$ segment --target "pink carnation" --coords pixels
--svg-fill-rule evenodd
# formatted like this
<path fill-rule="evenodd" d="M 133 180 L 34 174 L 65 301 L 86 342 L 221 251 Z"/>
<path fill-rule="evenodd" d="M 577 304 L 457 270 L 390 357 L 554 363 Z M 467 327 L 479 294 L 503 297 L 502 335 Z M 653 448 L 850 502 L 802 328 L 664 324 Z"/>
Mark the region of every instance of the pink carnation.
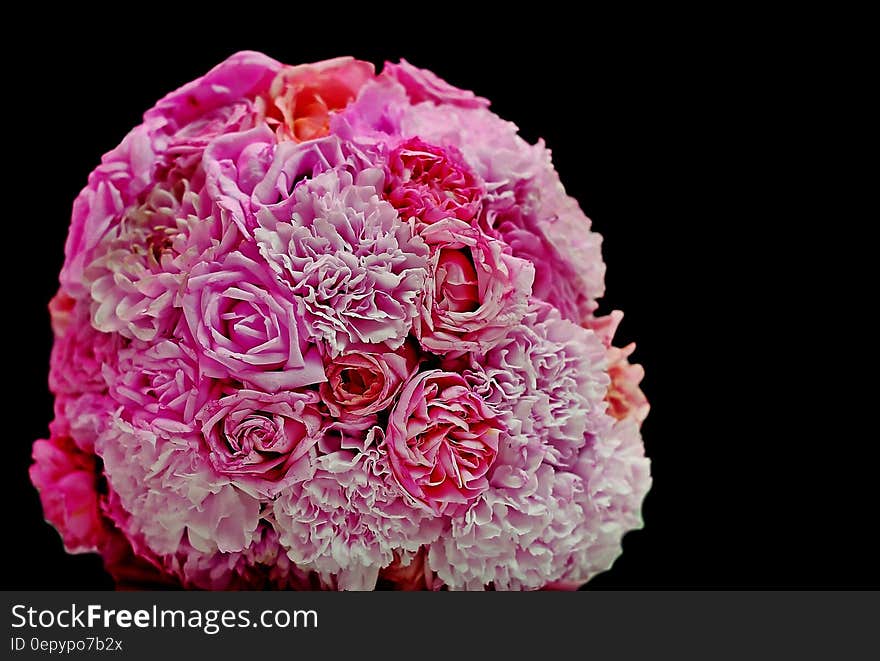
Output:
<path fill-rule="evenodd" d="M 109 485 L 118 497 L 121 514 L 114 522 L 131 538 L 140 538 L 149 551 L 158 556 L 173 555 L 184 541 L 202 553 L 237 552 L 248 547 L 256 534 L 260 517 L 260 500 L 232 485 L 232 480 L 214 471 L 198 437 L 191 434 L 156 433 L 133 425 L 116 416 L 96 442 L 96 452 L 103 461 Z"/>
<path fill-rule="evenodd" d="M 211 257 L 223 241 L 223 230 L 187 180 L 181 180 L 171 191 L 159 185 L 149 193 L 144 203 L 125 215 L 121 222 L 107 233 L 95 250 L 95 260 L 86 268 L 85 277 L 91 282 L 92 324 L 96 329 L 106 332 L 116 332 L 128 338 L 148 341 L 171 330 L 179 314 L 177 296 L 188 274 L 195 265 Z"/>
<path fill-rule="evenodd" d="M 375 585 L 380 569 L 391 565 L 398 553 L 410 554 L 436 539 L 445 523 L 425 509 L 413 509 L 392 478 L 389 457 L 383 450 L 384 444 L 382 429 L 373 426 L 365 435 L 351 436 L 344 432 L 327 435 L 321 444 L 315 475 L 296 490 L 289 490 L 275 500 L 272 513 L 279 526 L 281 543 L 287 547 L 288 556 L 296 565 L 316 572 L 324 583 L 334 583 L 341 589 L 372 589 Z"/>
<path fill-rule="evenodd" d="M 254 232 L 260 250 L 282 282 L 289 288 L 301 306 L 306 329 L 311 338 L 325 342 L 333 356 L 353 345 L 369 344 L 398 349 L 403 344 L 418 313 L 419 303 L 428 273 L 428 248 L 410 224 L 401 222 L 394 207 L 378 197 L 382 179 L 382 172 L 374 169 L 360 172 L 355 179 L 348 171 L 329 170 L 296 187 L 293 194 L 294 203 L 287 209 L 283 221 L 267 210 L 259 214 L 261 227 Z"/>
<path fill-rule="evenodd" d="M 553 305 L 568 319 L 576 323 L 586 319 L 596 310 L 598 300 L 604 293 L 605 266 L 601 254 L 602 236 L 590 231 L 591 222 L 581 210 L 576 200 L 568 196 L 550 162 L 548 153 L 544 159 L 541 173 L 533 179 L 516 186 L 510 195 L 500 197 L 487 206 L 487 220 L 510 247 L 513 254 L 535 263 L 540 262 L 543 268 L 537 270 L 533 291 L 534 296 Z"/>

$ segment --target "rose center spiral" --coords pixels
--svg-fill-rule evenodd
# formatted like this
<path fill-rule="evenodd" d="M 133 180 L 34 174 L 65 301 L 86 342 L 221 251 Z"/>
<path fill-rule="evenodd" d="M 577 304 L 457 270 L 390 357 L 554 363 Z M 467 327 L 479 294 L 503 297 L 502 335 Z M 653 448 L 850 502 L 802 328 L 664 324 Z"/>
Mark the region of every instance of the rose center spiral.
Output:
<path fill-rule="evenodd" d="M 265 343 L 270 333 L 269 323 L 264 314 L 251 301 L 235 300 L 221 317 L 225 324 L 225 335 L 241 348 L 243 352 L 248 352 Z"/>
<path fill-rule="evenodd" d="M 240 421 L 231 416 L 224 421 L 224 435 L 226 444 L 232 458 L 244 458 L 255 453 L 268 453 L 283 454 L 291 451 L 298 440 L 304 436 L 306 431 L 304 425 L 297 421 L 261 412 L 254 412 Z"/>
<path fill-rule="evenodd" d="M 472 259 L 468 251 L 461 249 L 447 249 L 440 250 L 436 272 L 437 302 L 440 308 L 453 312 L 474 312 L 480 305 L 479 290 L 476 270 Z"/>

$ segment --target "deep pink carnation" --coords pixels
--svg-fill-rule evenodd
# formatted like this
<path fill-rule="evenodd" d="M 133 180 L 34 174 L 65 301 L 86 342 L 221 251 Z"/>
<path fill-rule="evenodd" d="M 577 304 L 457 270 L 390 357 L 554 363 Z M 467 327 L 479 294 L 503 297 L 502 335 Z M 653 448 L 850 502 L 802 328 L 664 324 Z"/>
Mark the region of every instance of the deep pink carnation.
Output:
<path fill-rule="evenodd" d="M 641 526 L 640 506 L 652 480 L 638 428 L 648 411 L 640 366 L 629 363 L 634 346 L 614 347 L 613 338 L 622 313 L 596 314 L 605 285 L 600 236 L 562 185 L 543 141 L 531 146 L 481 98 L 408 63 L 387 64 L 377 77 L 371 64 L 346 57 L 293 67 L 243 51 L 159 101 L 93 172 L 74 205 L 58 292 L 49 305 L 54 336 L 48 384 L 56 397 L 49 439 L 34 442 L 31 474 L 48 521 L 57 528 L 70 552 L 99 552 L 118 588 L 275 589 L 571 589 L 612 565 L 627 531 Z"/>
<path fill-rule="evenodd" d="M 386 197 L 405 220 L 414 217 L 423 223 L 430 224 L 449 217 L 471 222 L 481 211 L 481 201 L 485 193 L 482 184 L 465 163 L 455 147 L 445 148 L 428 144 L 417 138 L 413 138 L 396 147 L 389 156 L 389 180 L 386 184 Z"/>

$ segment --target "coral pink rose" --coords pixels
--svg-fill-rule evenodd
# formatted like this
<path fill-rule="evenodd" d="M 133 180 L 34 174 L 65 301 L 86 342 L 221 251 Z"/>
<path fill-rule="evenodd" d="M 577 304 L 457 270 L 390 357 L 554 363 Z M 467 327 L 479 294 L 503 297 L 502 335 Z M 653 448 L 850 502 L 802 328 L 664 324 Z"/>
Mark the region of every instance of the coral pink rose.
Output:
<path fill-rule="evenodd" d="M 423 301 L 421 324 L 415 329 L 423 348 L 436 353 L 459 351 L 486 351 L 496 344 L 509 328 L 519 323 L 525 313 L 535 272 L 533 264 L 505 253 L 501 242 L 492 239 L 463 221 L 453 218 L 448 218 L 422 229 L 422 236 L 432 249 L 433 276 Z"/>
<path fill-rule="evenodd" d="M 392 151 L 389 157 L 389 176 L 386 185 L 386 197 L 399 212 L 404 220 L 415 217 L 424 223 L 430 224 L 447 217 L 454 217 L 464 221 L 472 221 L 480 212 L 482 198 L 485 192 L 481 182 L 465 163 L 463 158 L 456 148 L 429 145 L 416 137 L 405 142 Z"/>
<path fill-rule="evenodd" d="M 312 64 L 283 67 L 272 83 L 264 113 L 267 123 L 275 127 L 279 140 L 307 141 L 327 135 L 329 131 L 330 113 L 344 109 L 355 97 L 365 82 L 375 77 L 373 64 L 348 57 L 343 57 Z"/>
<path fill-rule="evenodd" d="M 453 511 L 473 500 L 489 487 L 488 473 L 498 453 L 499 438 L 504 428 L 495 411 L 478 395 L 471 390 L 459 374 L 432 369 L 417 375 L 406 384 L 390 416 L 385 444 L 393 475 L 399 487 L 417 503 L 437 514 Z"/>
<path fill-rule="evenodd" d="M 94 455 L 86 454 L 79 450 L 70 438 L 58 434 L 54 426 L 49 440 L 38 440 L 34 443 L 32 455 L 35 463 L 29 469 L 30 479 L 39 491 L 46 520 L 58 530 L 69 553 L 95 552 L 101 546 L 105 535 L 105 528 L 101 515 L 96 487 L 97 481 L 97 469 Z"/>
<path fill-rule="evenodd" d="M 645 373 L 641 365 L 629 363 L 628 358 L 634 351 L 636 347 L 634 342 L 623 348 L 612 347 L 608 349 L 609 374 L 611 381 L 606 397 L 608 404 L 608 413 L 619 421 L 632 416 L 639 425 L 647 418 L 650 407 L 647 398 L 639 387 Z"/>
<path fill-rule="evenodd" d="M 285 392 L 271 394 L 250 390 L 230 389 L 230 393 L 208 402 L 196 416 L 210 450 L 210 460 L 216 472 L 232 477 L 237 484 L 245 488 L 251 487 L 264 494 L 273 495 L 286 485 L 307 478 L 310 466 L 309 455 L 318 440 L 323 420 L 315 405 L 318 400 L 316 392 Z"/>
<path fill-rule="evenodd" d="M 336 418 L 351 416 L 369 416 L 387 408 L 417 363 L 416 353 L 409 344 L 405 344 L 397 353 L 373 353 L 365 351 L 355 351 L 330 359 L 325 367 L 327 382 L 321 384 L 320 391 L 322 399 Z"/>

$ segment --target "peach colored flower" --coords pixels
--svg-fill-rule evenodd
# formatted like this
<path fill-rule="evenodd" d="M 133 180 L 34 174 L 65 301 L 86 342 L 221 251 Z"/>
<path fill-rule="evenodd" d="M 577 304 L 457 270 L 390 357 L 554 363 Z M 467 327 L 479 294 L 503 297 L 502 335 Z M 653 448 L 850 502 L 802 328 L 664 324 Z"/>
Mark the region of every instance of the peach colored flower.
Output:
<path fill-rule="evenodd" d="M 327 135 L 329 131 L 330 114 L 343 109 L 355 98 L 365 82 L 375 76 L 373 64 L 348 57 L 342 57 L 312 64 L 283 67 L 272 83 L 264 110 L 266 122 L 274 127 L 279 140 L 307 141 Z"/>

